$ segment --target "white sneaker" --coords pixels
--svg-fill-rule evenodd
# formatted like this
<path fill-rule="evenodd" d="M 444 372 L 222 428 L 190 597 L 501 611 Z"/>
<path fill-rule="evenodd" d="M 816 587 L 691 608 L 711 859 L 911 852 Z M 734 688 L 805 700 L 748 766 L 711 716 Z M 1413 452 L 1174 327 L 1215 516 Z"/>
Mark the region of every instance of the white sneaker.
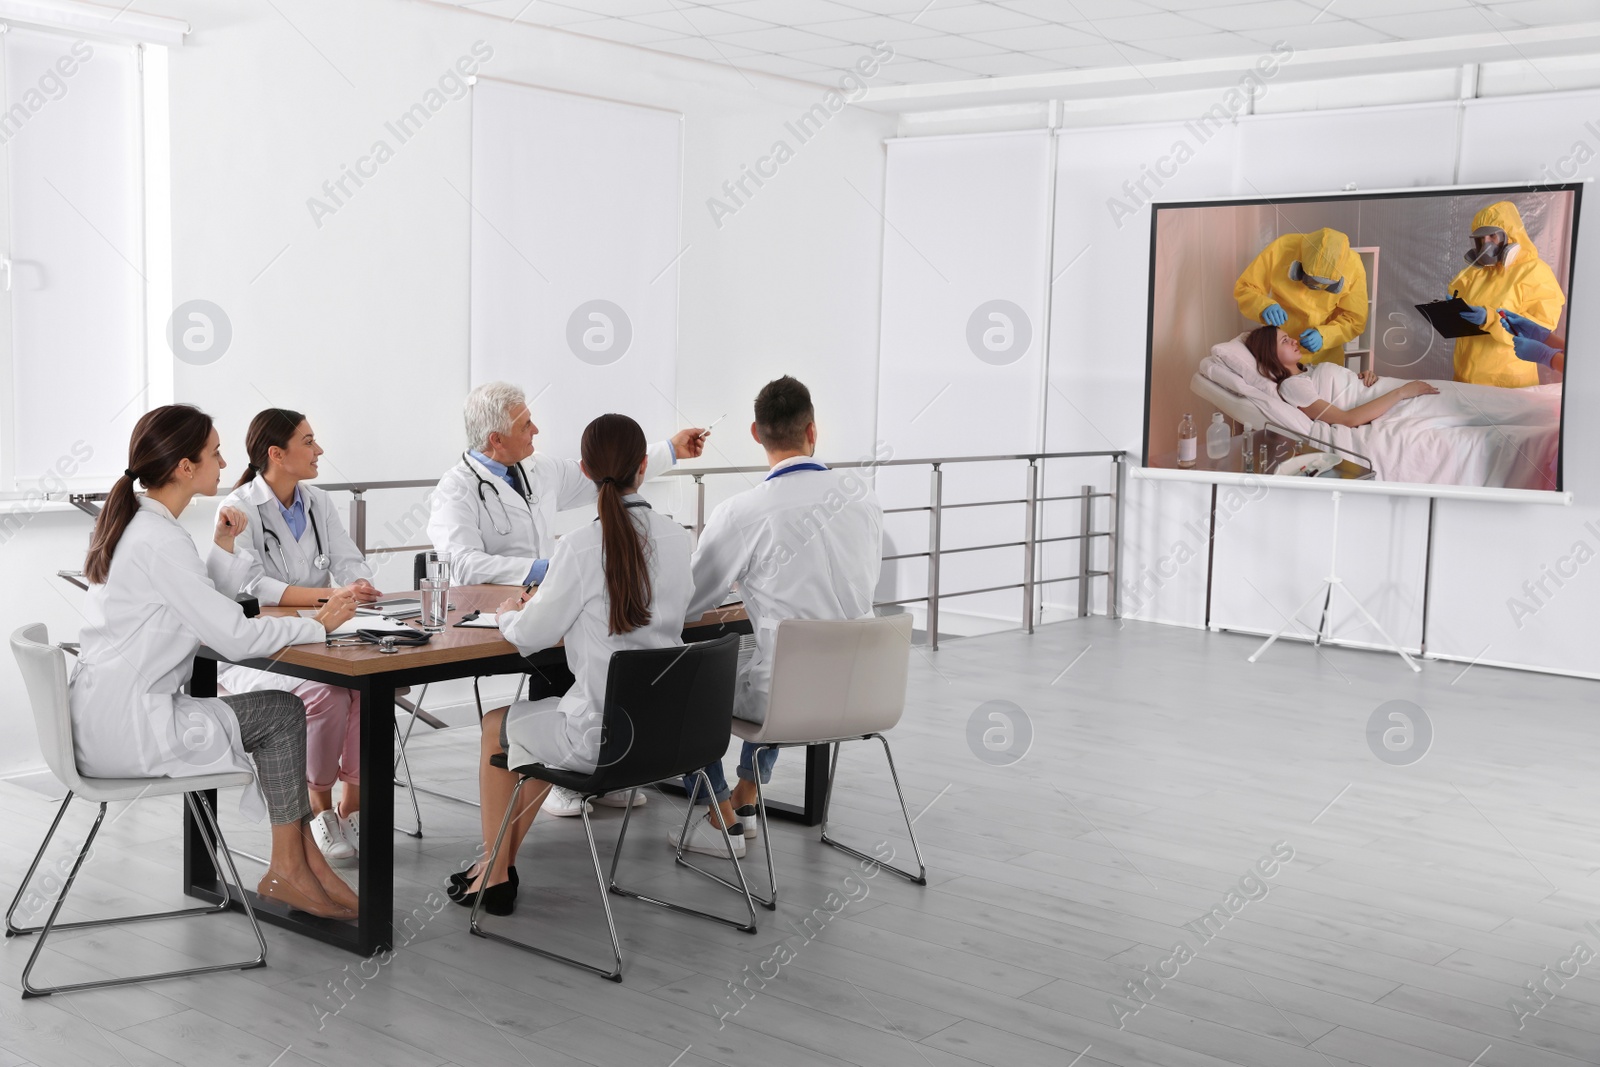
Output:
<path fill-rule="evenodd" d="M 596 803 L 604 806 L 616 808 L 629 808 L 629 791 L 616 791 L 597 798 Z M 641 789 L 634 794 L 632 807 L 643 807 L 647 802 L 646 793 Z"/>
<path fill-rule="evenodd" d="M 346 836 L 359 855 L 360 843 L 360 812 L 358 811 L 347 818 L 341 816 L 340 820 L 345 831 Z"/>
<path fill-rule="evenodd" d="M 726 858 L 729 850 L 720 829 L 707 822 L 704 818 L 697 817 L 692 820 L 687 839 L 683 846 L 684 851 Z M 726 840 L 731 841 L 733 854 L 738 858 L 743 858 L 747 847 L 744 833 L 736 823 Z M 679 831 L 668 831 L 667 842 L 675 849 L 679 846 Z"/>
<path fill-rule="evenodd" d="M 760 838 L 760 822 L 759 815 L 756 805 L 746 805 L 735 809 L 735 815 L 738 821 L 738 825 L 742 826 L 745 840 L 750 845 Z"/>
<path fill-rule="evenodd" d="M 349 840 L 337 813 L 330 809 L 313 817 L 310 822 L 311 833 L 319 849 L 332 866 L 347 866 L 357 858 L 356 849 Z"/>
<path fill-rule="evenodd" d="M 552 786 L 545 799 L 541 810 L 553 816 L 562 817 L 571 817 L 578 816 L 583 812 L 584 802 L 580 794 L 562 787 Z"/>

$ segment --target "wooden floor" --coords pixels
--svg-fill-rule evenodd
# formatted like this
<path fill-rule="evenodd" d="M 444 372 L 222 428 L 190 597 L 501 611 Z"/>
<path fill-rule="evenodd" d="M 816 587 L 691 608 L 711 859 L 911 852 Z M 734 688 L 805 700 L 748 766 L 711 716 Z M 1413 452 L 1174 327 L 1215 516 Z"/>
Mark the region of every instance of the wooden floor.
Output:
<path fill-rule="evenodd" d="M 910 711 L 891 739 L 931 873 L 925 889 L 884 874 L 859 882 L 855 863 L 792 824 L 774 834 L 787 899 L 753 936 L 617 899 L 627 970 L 620 986 L 466 934 L 463 909 L 428 904 L 446 872 L 471 857 L 478 840 L 475 809 L 424 796 L 424 838 L 396 837 L 398 909 L 420 915 L 381 967 L 270 928 L 268 968 L 23 1003 L 15 993 L 31 938 L 6 942 L 0 956 L 0 1064 L 75 1065 L 593 1065 L 597 1067 L 744 1065 L 1243 1067 L 1572 1067 L 1600 1062 L 1600 935 L 1600 848 L 1594 683 L 1433 662 L 1415 677 L 1393 656 L 1282 643 L 1252 667 L 1250 638 L 1096 619 L 958 641 L 913 657 Z M 576 820 L 540 819 L 522 857 L 519 913 L 502 923 L 520 935 L 605 954 L 591 871 Z M 176 805 L 148 801 L 115 817 L 80 884 L 83 914 L 177 903 Z M 56 981 L 247 954 L 247 934 L 236 916 L 63 935 L 38 979 Z M 879 752 L 860 745 L 844 757 L 836 804 L 840 834 L 909 857 Z M 662 838 L 679 807 L 658 794 L 630 837 L 622 878 L 732 911 L 735 897 L 673 867 Z M 8 899 L 53 810 L 43 795 L 0 783 L 0 887 Z M 1368 744 L 1368 718 L 1391 700 L 1412 701 L 1432 720 L 1431 752 L 1410 767 L 1383 763 Z M 417 775 L 471 793 L 474 737 L 463 730 L 418 735 L 412 750 Z M 1031 751 L 1010 766 L 980 760 L 983 731 L 1003 747 L 1003 724 L 972 716 L 990 701 L 1009 701 L 1032 722 Z M 263 847 L 224 801 L 235 847 Z M 1293 857 L 1256 882 L 1250 875 L 1275 848 Z M 1586 966 L 1571 961 L 1579 941 L 1595 951 Z M 613 835 L 621 813 L 603 811 L 599 826 Z M 1524 984 L 1543 981 L 1551 992 L 1533 1001 Z M 798 758 L 779 764 L 791 791 Z"/>

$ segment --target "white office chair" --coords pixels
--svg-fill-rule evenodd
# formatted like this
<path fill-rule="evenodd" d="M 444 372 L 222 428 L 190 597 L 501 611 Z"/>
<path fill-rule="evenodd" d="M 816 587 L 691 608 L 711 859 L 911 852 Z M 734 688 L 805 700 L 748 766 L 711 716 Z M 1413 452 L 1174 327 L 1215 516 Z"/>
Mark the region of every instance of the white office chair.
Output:
<path fill-rule="evenodd" d="M 40 933 L 21 976 L 23 998 L 237 969 L 265 966 L 266 944 L 247 895 L 240 898 L 260 950 L 252 960 L 48 987 L 33 987 L 29 978 L 51 932 L 224 912 L 231 906 L 228 880 L 220 879 L 220 904 L 129 916 L 60 923 L 57 918 L 105 818 L 108 803 L 182 794 L 219 872 L 225 868 L 235 884 L 242 885 L 216 819 L 201 791 L 252 786 L 254 776 L 244 771 L 176 778 L 84 778 L 77 772 L 64 651 L 49 644 L 45 625 L 35 624 L 15 630 L 10 641 L 32 705 L 40 745 L 49 768 L 68 791 L 6 914 L 6 938 Z M 43 926 L 18 927 L 14 920 L 19 906 L 67 810 L 75 796 L 99 804 L 98 812 Z"/>
<path fill-rule="evenodd" d="M 885 733 L 899 722 L 905 707 L 912 624 L 909 612 L 856 620 L 782 620 L 777 627 L 767 716 L 761 724 L 734 718 L 733 734 L 764 749 L 831 744 L 828 784 L 822 812 L 821 841 L 848 854 L 875 863 L 919 885 L 926 885 L 926 870 Z M 828 837 L 827 820 L 841 743 L 875 738 L 882 743 L 919 869 L 915 875 Z M 777 887 L 764 794 L 757 780 L 758 810 L 771 896 L 757 900 L 769 909 L 776 909 Z M 708 872 L 703 872 L 736 891 L 739 887 Z"/>

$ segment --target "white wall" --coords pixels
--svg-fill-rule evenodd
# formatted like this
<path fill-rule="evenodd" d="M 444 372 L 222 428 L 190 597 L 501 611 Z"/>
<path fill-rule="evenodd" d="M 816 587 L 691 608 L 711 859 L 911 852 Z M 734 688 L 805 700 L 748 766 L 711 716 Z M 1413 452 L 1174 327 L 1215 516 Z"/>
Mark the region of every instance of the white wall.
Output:
<path fill-rule="evenodd" d="M 677 404 L 691 422 L 731 413 L 713 436 L 710 463 L 760 463 L 760 450 L 748 437 L 751 398 L 762 383 L 786 371 L 809 381 L 819 409 L 824 456 L 864 456 L 873 443 L 884 138 L 893 132 L 894 118 L 847 107 L 801 145 L 783 125 L 823 99 L 822 89 L 716 64 L 680 59 L 424 3 L 356 0 L 327 5 L 256 0 L 160 0 L 148 10 L 188 20 L 195 31 L 171 56 L 174 301 L 205 298 L 222 306 L 233 324 L 232 348 L 213 365 L 177 367 L 176 397 L 200 404 L 219 419 L 230 459 L 240 462 L 244 429 L 251 414 L 272 403 L 305 410 L 327 451 L 324 480 L 418 478 L 441 471 L 462 447 L 458 408 L 467 388 L 469 203 L 469 102 L 450 99 L 403 145 L 384 126 L 420 100 L 481 39 L 494 51 L 481 70 L 500 78 L 678 110 L 684 114 L 683 237 Z M 90 525 L 80 514 L 40 514 L 0 546 L 0 632 L 42 618 L 58 639 L 76 634 L 81 594 L 48 575 L 80 565 Z M 27 706 L 11 657 L 0 657 L 0 774 L 39 762 Z M 782 139 L 790 140 L 794 157 L 718 226 L 704 203 Z M 317 226 L 306 203 L 347 166 L 354 167 L 383 138 L 394 155 Z M 372 540 L 399 544 L 383 528 L 412 502 L 393 494 L 374 508 Z M 416 430 L 374 432 L 371 419 L 382 413 Z M 382 575 L 396 585 L 409 583 L 409 561 L 401 560 Z M 731 477 L 711 485 L 712 501 L 744 484 Z"/>

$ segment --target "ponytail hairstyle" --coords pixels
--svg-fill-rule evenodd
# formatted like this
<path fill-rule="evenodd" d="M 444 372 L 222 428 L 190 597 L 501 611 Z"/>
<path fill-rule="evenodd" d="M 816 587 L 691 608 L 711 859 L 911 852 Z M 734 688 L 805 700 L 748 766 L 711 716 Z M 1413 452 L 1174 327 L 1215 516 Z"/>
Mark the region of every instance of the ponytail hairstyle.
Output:
<path fill-rule="evenodd" d="M 156 408 L 143 415 L 135 425 L 130 441 L 128 467 L 113 485 L 96 520 L 84 566 L 85 577 L 93 584 L 106 582 L 115 550 L 127 526 L 139 509 L 133 482 L 142 482 L 147 489 L 159 488 L 171 482 L 180 460 L 200 461 L 213 428 L 212 418 L 191 405 L 169 405 Z"/>
<path fill-rule="evenodd" d="M 624 504 L 623 496 L 634 488 L 640 465 L 646 457 L 646 439 L 638 423 L 623 414 L 604 414 L 588 424 L 581 438 L 581 455 L 588 474 L 597 484 L 599 521 L 602 535 L 602 560 L 609 601 L 609 633 L 615 635 L 629 632 L 650 623 L 652 593 L 647 565 L 647 538 Z"/>
<path fill-rule="evenodd" d="M 269 460 L 269 449 L 273 447 L 286 448 L 292 440 L 296 430 L 306 417 L 297 411 L 280 408 L 270 408 L 262 411 L 253 418 L 247 431 L 246 440 L 247 464 L 235 488 L 242 486 L 253 480 L 256 475 L 266 471 Z"/>

